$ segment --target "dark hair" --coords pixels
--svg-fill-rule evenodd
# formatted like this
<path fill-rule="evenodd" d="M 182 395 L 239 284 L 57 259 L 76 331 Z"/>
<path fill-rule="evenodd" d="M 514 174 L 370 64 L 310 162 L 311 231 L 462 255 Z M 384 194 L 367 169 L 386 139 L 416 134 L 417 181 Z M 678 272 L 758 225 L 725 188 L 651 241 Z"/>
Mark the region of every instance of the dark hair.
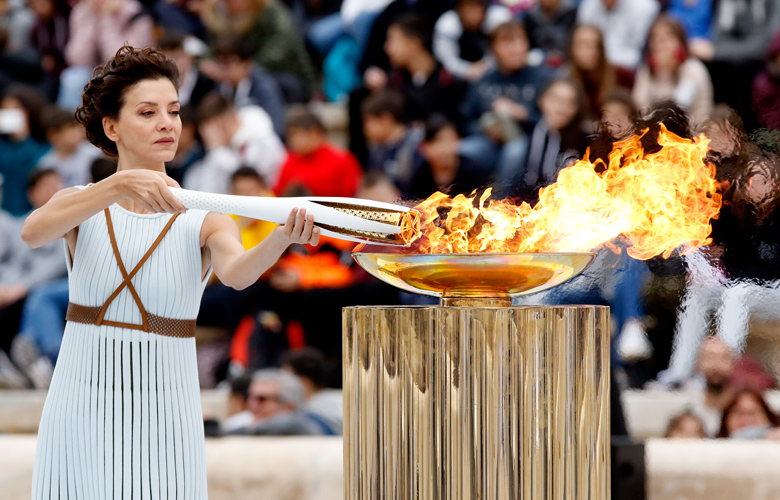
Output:
<path fill-rule="evenodd" d="M 85 86 L 82 93 L 82 102 L 76 110 L 76 120 L 85 127 L 87 140 L 111 156 L 116 156 L 118 152 L 116 144 L 105 135 L 102 121 L 104 117 L 117 119 L 128 91 L 135 85 L 144 80 L 168 79 L 179 92 L 179 76 L 177 67 L 174 61 L 165 57 L 161 51 L 151 48 L 136 49 L 125 44 L 108 62 L 94 69 L 91 80 Z"/>
<path fill-rule="evenodd" d="M 91 182 L 96 183 L 101 181 L 110 176 L 116 172 L 117 164 L 114 159 L 103 157 L 99 157 L 94 160 L 90 166 L 90 172 Z"/>
<path fill-rule="evenodd" d="M 394 184 L 392 179 L 384 172 L 380 170 L 376 169 L 372 169 L 365 172 L 362 178 L 361 187 L 367 189 L 379 185 L 383 183 Z"/>
<path fill-rule="evenodd" d="M 216 40 L 212 47 L 211 54 L 214 59 L 225 59 L 235 57 L 242 61 L 250 61 L 253 57 L 253 52 L 249 43 L 242 37 L 235 35 L 223 35 Z"/>
<path fill-rule="evenodd" d="M 224 114 L 234 109 L 233 103 L 218 91 L 211 91 L 203 97 L 197 107 L 196 114 L 196 119 L 199 124 Z"/>
<path fill-rule="evenodd" d="M 431 142 L 443 129 L 451 127 L 455 129 L 455 125 L 444 115 L 440 113 L 433 113 L 425 123 L 423 142 Z"/>
<path fill-rule="evenodd" d="M 78 124 L 73 113 L 67 110 L 52 105 L 45 108 L 41 113 L 41 120 L 45 127 L 47 132 L 56 131 L 61 129 L 69 125 L 76 125 Z"/>
<path fill-rule="evenodd" d="M 297 376 L 309 379 L 316 388 L 321 389 L 327 387 L 329 382 L 330 367 L 321 351 L 312 347 L 305 347 L 298 350 L 289 351 L 283 356 L 281 364 L 289 366 Z"/>
<path fill-rule="evenodd" d="M 433 28 L 428 20 L 421 16 L 413 13 L 407 13 L 402 15 L 392 22 L 390 26 L 398 28 L 406 37 L 418 39 L 425 50 L 432 55 L 433 51 Z"/>
<path fill-rule="evenodd" d="M 36 168 L 30 172 L 27 181 L 27 189 L 28 191 L 35 188 L 36 185 L 44 178 L 50 175 L 55 175 L 60 176 L 59 172 L 53 168 Z"/>
<path fill-rule="evenodd" d="M 380 116 L 384 114 L 390 114 L 396 122 L 402 123 L 404 121 L 405 103 L 404 97 L 401 93 L 391 90 L 380 90 L 371 94 L 363 103 L 361 107 L 361 113 L 365 115 L 374 116 Z"/>
<path fill-rule="evenodd" d="M 289 108 L 286 118 L 286 127 L 289 129 L 294 128 L 306 130 L 318 129 L 322 132 L 326 131 L 324 125 L 318 116 L 305 105 L 294 105 Z"/>
<path fill-rule="evenodd" d="M 494 28 L 489 35 L 491 46 L 496 42 L 498 38 L 512 32 L 521 32 L 524 37 L 528 40 L 528 35 L 524 25 L 519 20 L 511 20 L 503 23 Z"/>
<path fill-rule="evenodd" d="M 22 84 L 13 84 L 8 86 L 2 96 L 4 98 L 12 98 L 18 101 L 27 113 L 30 133 L 30 136 L 37 141 L 45 142 L 45 129 L 41 120 L 41 114 L 43 110 L 47 105 L 47 101 L 35 88 Z"/>
<path fill-rule="evenodd" d="M 677 40 L 681 48 L 681 52 L 677 55 L 679 58 L 679 64 L 681 64 L 687 59 L 689 54 L 688 50 L 687 35 L 686 29 L 682 23 L 670 15 L 662 12 L 651 25 L 646 40 L 644 54 L 650 70 L 654 75 L 656 69 L 656 65 L 650 50 L 650 41 L 654 30 L 660 26 L 664 26 L 670 29 L 673 37 Z M 675 80 L 679 76 L 675 74 Z"/>
<path fill-rule="evenodd" d="M 265 185 L 265 182 L 260 174 L 253 168 L 249 166 L 244 165 L 239 167 L 231 176 L 231 182 L 235 182 L 238 178 L 250 178 L 262 183 Z"/>
<path fill-rule="evenodd" d="M 230 383 L 230 394 L 236 395 L 241 397 L 246 400 L 248 398 L 249 388 L 251 384 L 251 375 L 244 374 L 234 379 Z"/>
<path fill-rule="evenodd" d="M 762 408 L 766 415 L 769 422 L 772 427 L 776 427 L 780 425 L 780 418 L 769 406 L 761 393 L 751 389 L 743 389 L 736 392 L 733 398 L 724 409 L 722 415 L 720 428 L 716 436 L 718 438 L 726 438 L 730 436 L 727 427 L 727 421 L 730 414 L 735 408 L 738 402 L 742 397 L 747 396 L 752 397 Z"/>
<path fill-rule="evenodd" d="M 166 30 L 158 42 L 157 46 L 159 50 L 164 51 L 183 50 L 186 38 L 186 34 L 184 32 L 177 30 Z"/>

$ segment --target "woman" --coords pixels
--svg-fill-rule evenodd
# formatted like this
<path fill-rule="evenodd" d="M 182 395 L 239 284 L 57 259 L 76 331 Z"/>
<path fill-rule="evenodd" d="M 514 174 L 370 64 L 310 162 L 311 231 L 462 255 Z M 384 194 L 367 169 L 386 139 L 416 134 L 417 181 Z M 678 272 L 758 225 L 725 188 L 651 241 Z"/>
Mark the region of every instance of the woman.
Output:
<path fill-rule="evenodd" d="M 64 189 L 26 219 L 22 237 L 33 248 L 63 237 L 67 244 L 70 279 L 70 300 L 63 342 L 40 425 L 34 475 L 33 498 L 49 498 L 58 494 L 72 498 L 118 498 L 122 496 L 161 498 L 207 498 L 203 431 L 195 353 L 194 325 L 201 295 L 212 269 L 224 284 L 240 289 L 248 286 L 270 267 L 291 243 L 318 243 L 318 233 L 311 216 L 293 209 L 287 221 L 255 248 L 244 251 L 236 224 L 226 215 L 195 210 L 186 211 L 167 187 L 178 185 L 164 173 L 164 163 L 174 157 L 181 128 L 177 95 L 178 73 L 174 62 L 153 49 L 134 49 L 125 45 L 104 65 L 96 69 L 83 94 L 76 118 L 84 125 L 90 141 L 118 159 L 116 174 L 89 186 Z"/>
<path fill-rule="evenodd" d="M 602 33 L 598 27 L 591 25 L 578 25 L 572 33 L 569 50 L 570 63 L 562 68 L 562 73 L 568 76 L 580 84 L 586 95 L 588 107 L 587 113 L 590 118 L 596 118 L 605 98 L 614 91 L 617 85 L 617 78 L 616 69 L 607 61 Z"/>
<path fill-rule="evenodd" d="M 694 123 L 701 123 L 711 115 L 713 108 L 713 86 L 708 70 L 701 61 L 689 55 L 685 30 L 678 21 L 667 15 L 660 15 L 654 22 L 650 29 L 645 60 L 638 70 L 632 95 L 637 107 L 651 107 L 655 102 L 671 99 L 688 110 Z"/>
<path fill-rule="evenodd" d="M 761 394 L 752 390 L 744 389 L 737 392 L 731 401 L 723 411 L 720 429 L 716 437 L 721 438 L 755 439 L 762 438 L 780 439 L 777 427 L 780 426 L 780 418 L 769 406 Z"/>

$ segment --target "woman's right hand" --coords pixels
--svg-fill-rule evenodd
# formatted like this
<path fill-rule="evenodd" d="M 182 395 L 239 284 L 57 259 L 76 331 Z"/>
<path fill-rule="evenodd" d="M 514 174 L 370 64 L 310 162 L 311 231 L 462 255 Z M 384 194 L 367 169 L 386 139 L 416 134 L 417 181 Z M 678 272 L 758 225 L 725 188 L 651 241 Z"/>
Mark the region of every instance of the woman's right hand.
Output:
<path fill-rule="evenodd" d="M 140 170 L 125 170 L 115 173 L 120 195 L 124 198 L 128 198 L 134 202 L 142 209 L 155 213 L 185 213 L 186 209 L 167 187 L 180 187 L 176 181 L 160 171 Z"/>

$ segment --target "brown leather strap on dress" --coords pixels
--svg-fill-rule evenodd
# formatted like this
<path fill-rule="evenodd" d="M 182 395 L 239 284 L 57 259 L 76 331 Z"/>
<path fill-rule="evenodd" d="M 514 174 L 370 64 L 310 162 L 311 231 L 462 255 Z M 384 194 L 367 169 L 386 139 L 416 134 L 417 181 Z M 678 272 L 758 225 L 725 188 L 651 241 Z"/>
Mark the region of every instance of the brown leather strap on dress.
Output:
<path fill-rule="evenodd" d="M 116 260 L 123 277 L 123 281 L 120 284 L 100 308 L 93 324 L 100 325 L 105 324 L 111 326 L 115 326 L 127 328 L 138 329 L 149 332 L 150 330 L 150 315 L 144 307 L 131 281 L 158 246 L 168 231 L 179 214 L 174 214 L 169 220 L 166 225 L 151 246 L 130 273 L 128 274 L 121 257 L 117 244 L 109 209 L 105 208 L 105 213 L 110 240 Z M 142 319 L 142 325 L 109 321 L 104 319 L 106 313 L 109 306 L 113 301 L 126 286 L 127 287 L 140 311 Z M 155 318 L 161 318 L 156 315 Z"/>
<path fill-rule="evenodd" d="M 182 338 L 190 338 L 195 336 L 195 332 L 196 320 L 186 320 L 166 318 L 157 316 L 148 312 L 148 329 L 144 329 L 143 325 L 115 322 L 107 320 L 103 320 L 100 324 L 112 326 L 140 330 L 161 335 Z M 93 307 L 85 306 L 69 302 L 66 317 L 67 321 L 80 323 L 97 325 L 98 318 L 102 308 L 98 306 Z"/>

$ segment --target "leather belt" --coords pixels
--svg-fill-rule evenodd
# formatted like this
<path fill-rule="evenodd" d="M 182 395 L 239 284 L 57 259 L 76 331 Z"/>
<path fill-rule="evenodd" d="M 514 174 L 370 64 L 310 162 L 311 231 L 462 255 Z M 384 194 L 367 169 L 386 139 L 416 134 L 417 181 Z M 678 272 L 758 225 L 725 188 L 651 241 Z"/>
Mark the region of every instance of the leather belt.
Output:
<path fill-rule="evenodd" d="M 162 317 L 146 312 L 146 319 L 145 324 L 136 324 L 117 322 L 106 320 L 101 318 L 101 307 L 97 306 L 93 307 L 81 305 L 69 302 L 65 320 L 84 324 L 103 325 L 140 330 L 165 336 L 183 338 L 191 338 L 195 336 L 196 319 L 189 320 L 175 319 Z"/>

